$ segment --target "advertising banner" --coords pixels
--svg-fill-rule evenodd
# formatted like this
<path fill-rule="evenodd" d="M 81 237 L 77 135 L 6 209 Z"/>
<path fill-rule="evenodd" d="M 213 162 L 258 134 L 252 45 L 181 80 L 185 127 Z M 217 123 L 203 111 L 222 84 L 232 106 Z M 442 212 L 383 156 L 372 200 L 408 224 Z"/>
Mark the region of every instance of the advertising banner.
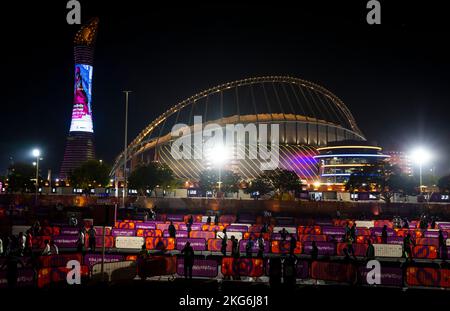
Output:
<path fill-rule="evenodd" d="M 151 250 L 174 250 L 175 248 L 175 239 L 173 238 L 150 237 L 148 237 L 146 238 L 145 239 L 146 249 Z"/>
<path fill-rule="evenodd" d="M 72 227 L 62 227 L 60 231 L 60 234 L 63 235 L 78 235 L 80 230 L 78 228 Z"/>
<path fill-rule="evenodd" d="M 211 239 L 207 240 L 207 249 L 212 252 L 219 252 L 221 251 L 222 243 L 222 239 Z M 229 239 L 227 242 L 227 246 L 226 250 L 227 252 L 231 252 L 232 248 L 232 243 Z"/>
<path fill-rule="evenodd" d="M 238 276 L 259 277 L 264 274 L 264 263 L 263 259 L 255 258 L 237 258 L 226 257 L 222 258 L 221 271 L 224 276 L 234 276 L 234 277 Z"/>
<path fill-rule="evenodd" d="M 239 241 L 239 249 L 240 253 L 246 253 L 246 246 L 248 242 L 248 240 L 244 240 L 244 239 Z M 252 253 L 258 253 L 259 249 L 258 241 L 254 240 L 253 241 Z M 270 251 L 270 245 L 269 241 L 265 240 L 264 241 L 264 253 L 269 253 Z"/>
<path fill-rule="evenodd" d="M 331 242 L 316 242 L 316 245 L 318 249 L 318 253 L 319 255 L 328 256 L 334 256 L 336 253 L 335 244 Z M 303 245 L 303 254 L 311 254 L 312 248 L 312 242 L 304 242 Z"/>
<path fill-rule="evenodd" d="M 380 277 L 381 285 L 388 286 L 403 287 L 403 273 L 401 267 L 386 267 L 381 264 L 381 273 Z M 372 270 L 368 269 L 365 264 L 358 267 L 360 276 L 359 283 L 365 285 L 369 285 L 367 282 L 367 273 Z"/>
<path fill-rule="evenodd" d="M 436 248 L 439 247 L 439 239 L 437 238 L 417 238 L 416 241 L 416 245 L 420 245 L 435 246 Z"/>
<path fill-rule="evenodd" d="M 244 233 L 248 231 L 248 226 L 244 225 L 238 225 L 234 224 L 236 225 L 231 225 L 227 227 L 227 232 L 239 232 Z"/>
<path fill-rule="evenodd" d="M 130 237 L 131 236 L 136 236 L 136 231 L 133 229 L 112 229 L 111 235 L 115 237 L 120 236 L 126 236 Z"/>
<path fill-rule="evenodd" d="M 140 223 L 136 223 L 135 228 L 137 229 L 154 230 L 156 229 L 156 224 L 152 222 L 144 222 Z"/>
<path fill-rule="evenodd" d="M 338 236 L 345 235 L 345 228 L 341 227 L 328 226 L 324 226 L 323 228 L 322 226 L 322 234 L 327 235 L 336 235 Z"/>
<path fill-rule="evenodd" d="M 289 254 L 290 252 L 290 248 L 291 242 L 289 241 L 271 241 L 271 252 L 277 254 Z M 301 242 L 297 241 L 296 244 L 295 251 L 294 249 L 294 254 L 301 254 L 302 250 L 302 246 Z"/>
<path fill-rule="evenodd" d="M 103 234 L 103 227 L 101 226 L 94 226 L 94 229 L 96 233 L 96 236 L 102 236 Z M 106 236 L 110 236 L 111 235 L 112 227 L 108 226 L 106 226 L 105 229 L 106 230 L 105 234 Z"/>
<path fill-rule="evenodd" d="M 175 233 L 175 237 L 178 238 L 187 238 L 188 236 L 188 232 L 186 231 L 177 230 Z M 168 231 L 169 230 L 166 230 L 164 231 L 162 236 L 166 238 L 170 237 L 170 235 Z M 160 231 L 159 229 L 158 231 Z"/>
<path fill-rule="evenodd" d="M 413 258 L 428 259 L 434 259 L 438 258 L 438 248 L 435 246 L 417 245 L 413 247 Z"/>
<path fill-rule="evenodd" d="M 280 241 L 284 240 L 289 241 L 291 240 L 291 236 L 289 235 L 285 236 L 283 240 L 283 238 L 282 234 L 278 233 L 272 233 L 271 236 L 271 240 Z M 295 233 L 294 237 L 297 239 L 297 235 Z"/>
<path fill-rule="evenodd" d="M 438 238 L 439 236 L 439 230 L 426 230 L 424 233 L 423 237 L 426 238 Z M 442 232 L 444 239 L 447 239 L 448 237 L 448 232 L 446 231 L 442 231 Z"/>
<path fill-rule="evenodd" d="M 88 266 L 90 268 L 94 265 L 98 263 L 101 263 L 102 259 L 102 254 L 86 254 L 84 257 L 84 265 Z M 121 255 L 109 254 L 105 254 L 104 258 L 104 262 L 106 263 L 123 261 L 125 256 Z"/>
<path fill-rule="evenodd" d="M 373 236 L 382 236 L 382 234 L 383 228 L 377 227 L 375 227 L 370 229 Z M 388 237 L 396 235 L 394 230 L 390 228 L 387 228 L 387 235 Z"/>
<path fill-rule="evenodd" d="M 202 238 L 177 238 L 176 241 L 176 249 L 180 251 L 185 247 L 186 242 L 190 241 L 190 245 L 194 250 L 195 251 L 205 251 L 206 249 L 206 240 Z"/>
<path fill-rule="evenodd" d="M 219 263 L 217 259 L 205 259 L 202 257 L 194 257 L 194 264 L 192 268 L 192 277 L 198 277 L 213 278 L 217 277 L 218 273 L 218 267 Z M 180 276 L 184 276 L 184 260 L 183 256 L 177 256 L 177 274 Z"/>
<path fill-rule="evenodd" d="M 45 287 L 53 283 L 60 283 L 58 282 L 67 283 L 67 274 L 70 269 L 63 267 L 59 267 L 53 268 L 50 267 L 46 268 L 39 269 L 38 274 L 38 287 L 41 288 Z M 89 267 L 82 265 L 80 272 L 82 278 L 87 278 L 89 275 Z"/>
<path fill-rule="evenodd" d="M 233 237 L 234 235 L 235 239 L 240 240 L 242 239 L 243 233 L 239 232 L 231 232 L 227 231 L 226 234 L 228 239 L 231 239 L 232 235 Z M 217 238 L 222 238 L 224 237 L 224 233 L 222 232 L 217 232 Z"/>
<path fill-rule="evenodd" d="M 191 231 L 195 230 L 197 231 L 201 231 L 202 229 L 202 223 L 193 223 L 191 226 Z M 178 229 L 183 231 L 187 231 L 187 224 L 183 223 L 181 223 L 180 225 L 179 223 Z"/>
<path fill-rule="evenodd" d="M 298 231 L 298 235 L 311 234 L 321 234 L 321 227 L 319 226 L 298 226 L 297 231 Z"/>
<path fill-rule="evenodd" d="M 314 261 L 311 265 L 311 278 L 315 279 L 327 281 L 341 282 L 353 284 L 357 281 L 357 267 L 350 263 L 322 262 L 324 261 Z"/>
<path fill-rule="evenodd" d="M 162 235 L 162 234 L 161 230 L 157 229 L 136 229 L 136 236 L 149 237 L 161 237 Z"/>
<path fill-rule="evenodd" d="M 440 287 L 446 288 L 450 288 L 450 269 L 446 268 L 446 269 L 431 267 L 408 267 L 406 270 L 406 283 L 410 286 Z"/>
<path fill-rule="evenodd" d="M 72 260 L 76 260 L 81 263 L 82 261 L 82 255 L 80 254 L 58 254 L 60 255 L 41 256 L 38 258 L 39 262 L 39 267 L 64 267 L 66 266 L 68 261 Z"/>
<path fill-rule="evenodd" d="M 112 236 L 105 236 L 105 248 L 113 248 L 114 246 L 115 238 Z M 96 238 L 96 247 L 98 248 L 102 248 L 103 246 L 103 236 L 101 236 Z"/>
<path fill-rule="evenodd" d="M 73 104 L 72 119 L 70 128 L 70 132 L 93 132 L 92 113 L 91 107 L 92 85 L 92 79 L 93 67 L 89 65 L 83 64 L 75 64 L 75 75 L 74 98 Z"/>
<path fill-rule="evenodd" d="M 212 239 L 216 238 L 216 236 L 215 232 L 205 231 L 191 231 L 190 233 L 190 237 L 193 238 L 202 238 L 206 240 Z"/>
<path fill-rule="evenodd" d="M 166 219 L 166 221 L 181 222 L 185 221 L 184 220 L 184 215 L 180 214 L 167 214 Z"/>
<path fill-rule="evenodd" d="M 56 244 L 58 248 L 62 249 L 67 248 L 76 248 L 77 246 L 78 239 L 78 235 L 67 235 L 65 236 L 62 235 L 58 236 L 54 236 L 53 239 L 54 243 Z"/>
<path fill-rule="evenodd" d="M 134 237 L 122 236 L 118 236 L 116 237 L 115 238 L 115 247 L 119 249 L 137 249 L 135 250 L 141 249 L 143 244 L 144 244 L 144 238 L 142 237 Z"/>
<path fill-rule="evenodd" d="M 41 235 L 55 235 L 64 234 L 63 232 L 62 234 L 60 227 L 56 226 L 46 226 L 41 228 Z M 23 232 L 24 234 L 26 233 L 24 232 Z"/>
<path fill-rule="evenodd" d="M 398 258 L 402 257 L 402 245 L 392 244 L 373 244 L 375 251 L 375 256 L 378 257 L 385 257 Z"/>
<path fill-rule="evenodd" d="M 115 228 L 124 229 L 135 229 L 136 224 L 134 222 L 128 221 L 130 222 L 126 221 L 128 222 L 122 221 L 124 222 L 117 222 L 115 226 Z"/>
<path fill-rule="evenodd" d="M 375 221 L 360 220 L 356 220 L 355 223 L 356 223 L 356 227 L 359 228 L 371 228 L 375 226 Z"/>
<path fill-rule="evenodd" d="M 219 223 L 226 224 L 230 224 L 236 222 L 237 217 L 235 216 L 237 215 L 223 215 L 219 217 Z"/>
<path fill-rule="evenodd" d="M 284 229 L 289 233 L 295 234 L 297 233 L 297 229 L 296 227 L 286 226 L 277 226 L 273 228 L 273 233 L 279 233 Z"/>
<path fill-rule="evenodd" d="M 257 232 L 245 232 L 243 238 L 244 239 L 246 240 L 250 238 L 254 240 L 255 239 L 259 238 L 261 235 L 261 233 Z M 262 237 L 264 240 L 269 240 L 270 237 L 270 233 L 264 233 L 263 232 Z"/>
<path fill-rule="evenodd" d="M 368 245 L 367 244 L 363 244 L 355 243 L 352 245 L 354 250 L 355 256 L 361 257 L 365 257 Z M 347 243 L 337 243 L 337 248 L 336 248 L 338 257 L 339 256 L 345 256 L 344 249 L 349 247 L 348 246 Z"/>
<path fill-rule="evenodd" d="M 28 268 L 24 268 L 22 269 L 18 269 L 17 281 L 16 285 L 18 288 L 29 287 L 34 287 L 35 285 L 35 276 L 34 269 Z M 8 287 L 7 271 L 5 270 L 0 270 L 0 289 L 3 289 Z"/>
<path fill-rule="evenodd" d="M 316 234 L 303 234 L 305 235 L 300 235 L 298 236 L 298 240 L 304 242 L 308 241 L 325 242 L 327 241 L 327 236 L 322 234 L 318 235 Z"/>

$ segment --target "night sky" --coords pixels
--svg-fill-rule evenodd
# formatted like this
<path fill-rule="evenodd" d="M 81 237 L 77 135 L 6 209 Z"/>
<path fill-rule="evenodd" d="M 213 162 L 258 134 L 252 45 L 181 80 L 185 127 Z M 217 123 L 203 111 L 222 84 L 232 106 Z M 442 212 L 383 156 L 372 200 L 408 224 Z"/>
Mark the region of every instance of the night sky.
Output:
<path fill-rule="evenodd" d="M 382 25 L 366 25 L 366 0 L 319 2 L 307 5 L 299 1 L 290 4 L 279 1 L 238 4 L 201 4 L 192 1 L 176 2 L 165 1 L 157 5 L 152 1 L 86 1 L 81 1 L 83 22 L 96 15 L 100 18 L 94 66 L 93 98 L 94 127 L 98 159 L 111 162 L 123 147 L 124 97 L 122 90 L 131 90 L 129 118 L 129 140 L 133 139 L 154 118 L 181 100 L 209 87 L 238 79 L 262 75 L 290 75 L 323 85 L 343 100 L 352 112 L 359 126 L 368 139 L 388 149 L 408 150 L 417 145 L 424 145 L 433 150 L 439 176 L 450 172 L 450 89 L 449 26 L 446 22 L 445 9 L 428 1 L 422 1 L 419 7 L 408 1 L 382 1 Z M 0 114 L 0 174 L 4 173 L 11 156 L 16 161 L 33 161 L 29 152 L 36 146 L 43 150 L 43 167 L 58 173 L 70 124 L 73 95 L 73 37 L 80 26 L 66 24 L 66 0 L 25 3 L 19 2 L 10 7 L 2 3 L 1 27 L 2 31 L 1 81 L 2 99 Z"/>

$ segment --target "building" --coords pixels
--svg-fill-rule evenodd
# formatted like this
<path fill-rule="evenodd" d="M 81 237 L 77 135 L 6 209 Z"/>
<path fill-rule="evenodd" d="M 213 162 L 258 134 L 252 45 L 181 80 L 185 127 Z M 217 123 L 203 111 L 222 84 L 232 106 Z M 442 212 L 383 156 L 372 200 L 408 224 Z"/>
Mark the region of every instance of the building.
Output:
<path fill-rule="evenodd" d="M 93 69 L 94 49 L 98 26 L 98 18 L 94 18 L 84 25 L 81 28 L 76 34 L 74 40 L 75 75 L 73 107 L 71 123 L 68 137 L 67 138 L 64 156 L 59 175 L 60 179 L 66 179 L 69 173 L 78 167 L 84 162 L 95 158 L 92 105 L 92 81 Z"/>
<path fill-rule="evenodd" d="M 410 157 L 407 153 L 400 151 L 385 151 L 384 153 L 390 156 L 390 157 L 388 161 L 390 165 L 398 167 L 402 173 L 412 177 L 413 173 L 413 167 L 412 162 Z"/>
<path fill-rule="evenodd" d="M 272 146 L 279 146 L 277 167 L 295 171 L 304 181 L 311 182 L 318 180 L 318 160 L 314 157 L 319 154 L 316 148 L 325 146 L 335 142 L 351 140 L 364 142 L 366 140 L 346 105 L 335 95 L 321 86 L 308 81 L 286 76 L 268 76 L 240 80 L 219 85 L 193 95 L 173 106 L 151 122 L 128 146 L 127 161 L 127 174 L 139 165 L 154 161 L 159 161 L 167 164 L 179 178 L 196 181 L 201 171 L 216 167 L 233 170 L 245 179 L 254 178 L 267 168 L 263 142 L 267 142 L 267 152 L 275 150 Z M 123 178 L 124 154 L 122 153 L 116 158 L 111 175 L 119 181 Z M 204 135 L 212 127 L 216 129 L 214 135 L 221 142 L 215 147 L 207 146 L 213 134 Z M 178 144 L 179 133 L 183 133 L 187 143 L 180 149 Z M 238 125 L 246 129 L 245 135 L 240 136 L 235 131 Z M 233 144 L 227 144 L 227 137 L 231 137 Z M 252 142 L 250 137 L 258 137 Z"/>
<path fill-rule="evenodd" d="M 366 174 L 368 170 L 373 175 L 375 170 L 369 170 L 365 168 L 375 168 L 381 166 L 390 156 L 382 153 L 381 147 L 371 145 L 366 142 L 356 141 L 340 141 L 342 142 L 332 143 L 325 147 L 316 148 L 320 155 L 315 155 L 315 159 L 319 161 L 319 172 L 320 178 L 316 187 L 324 185 L 335 190 L 342 190 L 352 174 L 357 173 Z"/>

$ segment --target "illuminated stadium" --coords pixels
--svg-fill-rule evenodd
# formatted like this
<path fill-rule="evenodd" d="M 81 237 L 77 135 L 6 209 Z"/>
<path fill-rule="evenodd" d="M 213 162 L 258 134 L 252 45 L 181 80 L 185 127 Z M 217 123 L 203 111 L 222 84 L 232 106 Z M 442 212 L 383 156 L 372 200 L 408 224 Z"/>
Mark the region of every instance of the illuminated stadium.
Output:
<path fill-rule="evenodd" d="M 174 105 L 146 126 L 128 146 L 127 163 L 127 170 L 131 171 L 140 164 L 152 161 L 158 161 L 168 164 L 178 178 L 195 180 L 201 171 L 212 167 L 211 159 L 205 158 L 175 159 L 171 151 L 174 140 L 171 131 L 175 124 L 182 124 L 194 137 L 200 127 L 194 125 L 194 120 L 201 119 L 203 127 L 214 123 L 224 128 L 228 124 L 241 124 L 245 126 L 250 124 L 271 126 L 278 123 L 279 135 L 279 167 L 295 171 L 303 180 L 314 181 L 318 179 L 318 161 L 313 157 L 318 155 L 316 148 L 335 142 L 348 140 L 365 141 L 365 137 L 358 127 L 353 116 L 345 104 L 335 95 L 320 85 L 296 78 L 285 76 L 266 76 L 239 80 L 216 86 L 198 93 Z M 232 158 L 221 167 L 233 170 L 246 180 L 260 175 L 262 160 L 258 157 L 247 157 L 243 159 Z M 116 159 L 111 173 L 119 178 L 123 175 L 123 152 Z M 246 156 L 253 150 L 247 140 L 244 141 Z M 190 147 L 195 153 L 198 146 L 195 142 Z M 269 144 L 273 139 L 267 134 Z M 258 152 L 260 149 L 260 138 L 258 138 Z"/>

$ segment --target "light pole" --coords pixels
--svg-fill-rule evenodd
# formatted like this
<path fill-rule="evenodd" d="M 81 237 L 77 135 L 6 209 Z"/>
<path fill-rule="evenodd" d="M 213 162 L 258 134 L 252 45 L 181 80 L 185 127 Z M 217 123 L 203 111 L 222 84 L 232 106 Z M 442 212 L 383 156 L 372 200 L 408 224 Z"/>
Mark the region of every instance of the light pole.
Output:
<path fill-rule="evenodd" d="M 127 165 L 127 137 L 128 117 L 128 105 L 129 93 L 132 91 L 123 91 L 125 94 L 125 119 L 124 140 L 124 154 L 123 175 L 123 182 L 124 180 L 123 189 L 123 207 L 125 207 L 125 202 L 127 194 L 127 171 L 126 173 Z"/>
<path fill-rule="evenodd" d="M 419 190 L 422 194 L 423 178 L 422 172 L 423 168 L 423 164 L 427 163 L 431 158 L 430 154 L 426 149 L 419 147 L 412 152 L 411 156 L 414 161 L 418 164 L 419 168 Z"/>
<path fill-rule="evenodd" d="M 33 149 L 32 153 L 33 157 L 36 157 L 36 163 L 35 188 L 35 206 L 37 205 L 38 197 L 39 179 L 39 166 L 40 154 L 41 156 L 40 150 L 36 148 L 37 149 Z"/>

